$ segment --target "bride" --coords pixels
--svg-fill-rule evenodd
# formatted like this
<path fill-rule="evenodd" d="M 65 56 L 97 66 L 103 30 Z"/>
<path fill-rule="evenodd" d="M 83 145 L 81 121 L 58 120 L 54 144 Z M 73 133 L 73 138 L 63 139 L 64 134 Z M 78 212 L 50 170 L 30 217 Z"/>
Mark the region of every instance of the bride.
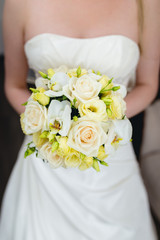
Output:
<path fill-rule="evenodd" d="M 159 60 L 159 31 L 158 20 L 159 0 L 150 1 L 146 0 L 139 1 L 117 0 L 112 1 L 108 0 L 42 0 L 6 0 L 4 11 L 4 31 L 6 76 L 5 89 L 8 100 L 18 113 L 24 112 L 24 107 L 20 104 L 25 102 L 30 94 L 26 87 L 26 79 L 29 66 L 36 74 L 38 70 L 44 71 L 51 67 L 56 68 L 62 65 L 66 65 L 70 68 L 81 66 L 89 69 L 93 69 L 114 78 L 117 82 L 125 84 L 129 92 L 126 98 L 127 106 L 127 116 L 130 118 L 146 108 L 154 98 L 157 92 Z M 109 167 L 101 166 L 101 173 L 89 169 L 83 172 L 75 169 L 50 169 L 44 162 L 32 155 L 24 160 L 25 147 L 31 137 L 27 135 L 20 150 L 17 162 L 12 173 L 4 198 L 1 216 L 0 235 L 0 240 L 76 240 L 116 240 L 155 240 L 156 236 L 150 214 L 147 196 L 141 177 L 140 172 L 131 143 L 119 148 L 113 158 L 109 160 Z"/>

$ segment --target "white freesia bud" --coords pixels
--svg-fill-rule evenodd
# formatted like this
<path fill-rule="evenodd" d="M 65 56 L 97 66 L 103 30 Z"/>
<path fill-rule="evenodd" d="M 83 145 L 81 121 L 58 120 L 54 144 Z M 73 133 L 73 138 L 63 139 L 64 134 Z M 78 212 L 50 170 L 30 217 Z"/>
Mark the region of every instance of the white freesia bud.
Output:
<path fill-rule="evenodd" d="M 66 73 L 60 72 L 56 72 L 48 83 L 48 88 L 51 90 L 46 91 L 45 94 L 46 95 L 50 97 L 55 97 L 62 96 L 64 94 L 62 88 L 63 90 L 63 86 L 67 85 L 69 81 L 69 77 Z"/>
<path fill-rule="evenodd" d="M 68 145 L 72 148 L 86 155 L 87 156 L 94 156 L 96 157 L 98 153 L 99 147 L 105 143 L 107 139 L 106 133 L 104 131 L 99 122 L 91 120 L 89 120 L 84 117 L 82 118 L 81 118 L 76 122 L 73 123 L 71 128 L 69 132 L 68 139 Z"/>
<path fill-rule="evenodd" d="M 68 101 L 64 101 L 60 102 L 56 100 L 52 100 L 49 106 L 48 111 L 48 117 L 49 127 L 51 131 L 52 135 L 53 134 L 59 133 L 61 136 L 65 136 L 67 135 L 70 128 L 71 122 L 71 107 L 69 102 Z"/>
<path fill-rule="evenodd" d="M 30 99 L 28 102 L 28 103 L 25 108 L 25 111 L 23 117 L 24 130 L 26 134 L 32 134 L 41 130 L 43 131 L 48 129 L 47 118 L 47 108 L 41 105 L 36 101 Z"/>

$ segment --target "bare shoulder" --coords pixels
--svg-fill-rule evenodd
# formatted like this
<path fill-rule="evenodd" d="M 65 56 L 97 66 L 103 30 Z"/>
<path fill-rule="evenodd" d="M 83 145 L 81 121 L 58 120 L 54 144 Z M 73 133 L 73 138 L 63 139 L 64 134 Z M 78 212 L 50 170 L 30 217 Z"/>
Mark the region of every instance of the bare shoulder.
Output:
<path fill-rule="evenodd" d="M 160 56 L 160 30 L 159 32 L 160 26 L 160 1 L 158 0 L 142 0 L 143 8 L 143 23 L 142 42 L 142 54 L 147 58 L 149 58 L 160 61 L 159 60 Z"/>

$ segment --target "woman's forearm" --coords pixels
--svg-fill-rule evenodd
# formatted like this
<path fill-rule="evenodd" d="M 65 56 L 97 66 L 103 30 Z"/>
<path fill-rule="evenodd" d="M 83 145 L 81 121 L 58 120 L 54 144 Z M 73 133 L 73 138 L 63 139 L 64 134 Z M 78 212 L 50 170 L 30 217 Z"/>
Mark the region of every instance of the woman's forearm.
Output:
<path fill-rule="evenodd" d="M 5 92 L 8 100 L 14 109 L 15 109 L 18 114 L 21 114 L 25 110 L 24 106 L 21 105 L 26 102 L 30 95 L 30 92 L 26 89 L 28 88 L 16 88 L 12 87 L 12 88 L 5 89 Z"/>
<path fill-rule="evenodd" d="M 143 85 L 138 85 L 127 95 L 125 99 L 127 106 L 126 116 L 129 118 L 130 118 L 143 111 L 154 99 L 156 95 L 158 87 L 157 86 L 147 85 L 141 84 Z"/>

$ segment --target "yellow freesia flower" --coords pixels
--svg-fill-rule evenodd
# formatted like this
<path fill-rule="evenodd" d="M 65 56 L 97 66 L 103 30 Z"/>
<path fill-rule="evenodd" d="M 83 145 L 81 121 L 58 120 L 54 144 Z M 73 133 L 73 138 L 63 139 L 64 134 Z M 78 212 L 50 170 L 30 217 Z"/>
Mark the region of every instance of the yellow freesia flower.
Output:
<path fill-rule="evenodd" d="M 53 69 L 51 68 L 49 69 L 48 69 L 47 73 L 48 71 L 48 77 L 51 78 L 52 78 L 55 73 Z"/>
<path fill-rule="evenodd" d="M 46 138 L 41 139 L 43 138 L 40 138 L 41 132 L 41 131 L 38 132 L 34 133 L 33 136 L 33 141 L 37 148 L 39 148 L 48 141 L 47 140 Z"/>
<path fill-rule="evenodd" d="M 70 69 L 67 73 L 67 74 L 70 78 L 73 77 L 77 77 L 77 68 L 73 68 L 75 69 Z M 88 73 L 86 69 L 81 69 L 81 74 L 78 76 L 80 77 Z"/>
<path fill-rule="evenodd" d="M 79 167 L 79 170 L 83 170 L 82 171 L 87 169 L 91 167 L 92 167 L 93 163 L 93 157 L 88 157 L 86 156 L 82 161 Z"/>
<path fill-rule="evenodd" d="M 73 149 L 72 149 L 69 155 L 65 157 L 65 164 L 67 167 L 71 167 L 75 168 L 73 167 L 78 167 L 81 163 L 80 153 Z"/>
<path fill-rule="evenodd" d="M 103 146 L 100 146 L 97 157 L 99 159 L 102 161 L 108 156 L 105 152 L 105 150 Z"/>
<path fill-rule="evenodd" d="M 39 93 L 34 93 L 32 94 L 32 98 L 36 101 L 38 101 L 41 105 L 45 106 L 49 104 L 50 99 L 51 98 L 47 96 L 42 92 L 37 92 Z"/>
<path fill-rule="evenodd" d="M 88 101 L 84 103 L 80 103 L 79 107 L 78 108 L 79 112 L 81 117 L 86 116 L 90 119 L 91 119 L 99 121 L 104 121 L 108 120 L 107 114 L 106 111 L 106 107 L 105 103 L 101 100 L 97 99 L 93 99 L 93 100 Z"/>
<path fill-rule="evenodd" d="M 57 150 L 57 154 L 62 157 L 65 157 L 69 155 L 71 151 L 71 149 L 67 144 L 68 138 L 66 137 L 61 137 L 57 139 L 57 140 L 59 144 L 59 148 Z"/>

